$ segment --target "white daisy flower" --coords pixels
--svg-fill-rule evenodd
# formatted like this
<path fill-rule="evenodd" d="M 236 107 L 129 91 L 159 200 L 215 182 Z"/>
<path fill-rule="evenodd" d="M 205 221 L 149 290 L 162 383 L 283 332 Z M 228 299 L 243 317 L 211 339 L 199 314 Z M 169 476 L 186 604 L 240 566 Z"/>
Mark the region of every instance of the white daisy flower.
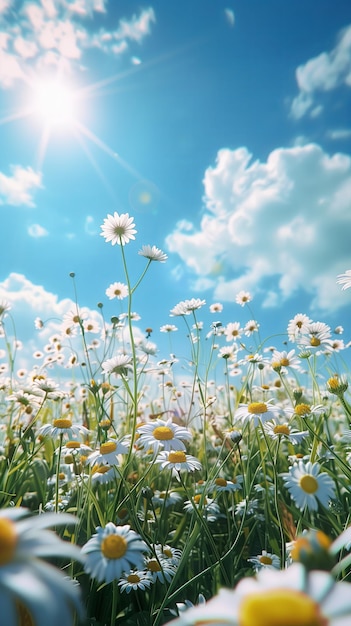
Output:
<path fill-rule="evenodd" d="M 226 479 L 222 477 L 218 477 L 214 479 L 213 484 L 211 488 L 212 489 L 219 493 L 222 492 L 234 492 L 240 490 L 242 486 L 243 480 L 243 476 L 237 475 L 232 481 Z"/>
<path fill-rule="evenodd" d="M 263 569 L 257 573 L 256 577 L 245 578 L 240 581 L 234 590 L 221 589 L 219 594 L 203 605 L 199 605 L 181 613 L 179 618 L 171 622 L 171 626 L 195 626 L 201 624 L 228 626 L 327 626 L 348 626 L 351 621 L 351 584 L 346 582 L 336 582 L 328 572 L 316 571 L 309 572 L 298 562 L 282 571 Z"/>
<path fill-rule="evenodd" d="M 112 374 L 124 376 L 128 376 L 128 374 L 132 368 L 132 357 L 124 354 L 120 354 L 107 360 L 102 363 L 102 369 L 104 374 L 108 375 Z"/>
<path fill-rule="evenodd" d="M 161 250 L 154 245 L 153 246 L 147 245 L 143 245 L 141 249 L 142 250 L 139 250 L 138 254 L 152 261 L 165 262 L 168 258 L 167 254 L 166 254 Z"/>
<path fill-rule="evenodd" d="M 123 441 L 110 440 L 101 444 L 99 450 L 94 451 L 88 457 L 86 461 L 87 464 L 92 466 L 97 465 L 119 465 L 118 455 L 123 454 L 127 454 L 129 450 L 129 442 Z"/>
<path fill-rule="evenodd" d="M 152 503 L 155 508 L 162 507 L 166 507 L 172 506 L 179 503 L 183 501 L 181 494 L 176 491 L 163 491 L 155 490 L 154 494 L 151 499 Z"/>
<path fill-rule="evenodd" d="M 198 298 L 193 298 L 188 300 L 182 301 L 175 306 L 170 312 L 170 316 L 182 316 L 191 314 L 191 312 L 200 308 L 207 302 Z"/>
<path fill-rule="evenodd" d="M 298 370 L 300 369 L 300 361 L 295 355 L 295 350 L 286 351 L 282 351 L 274 350 L 272 355 L 271 366 L 274 370 L 279 370 L 283 368 L 283 372 L 286 368 L 290 368 Z"/>
<path fill-rule="evenodd" d="M 182 551 L 176 548 L 170 546 L 166 544 L 165 545 L 157 544 L 154 548 L 156 556 L 161 560 L 163 560 L 171 565 L 177 566 L 181 559 L 182 555 Z"/>
<path fill-rule="evenodd" d="M 112 245 L 118 244 L 123 246 L 131 240 L 135 240 L 135 225 L 133 221 L 134 217 L 130 217 L 128 213 L 120 214 L 114 211 L 114 215 L 108 214 L 101 226 L 102 232 L 99 234 L 104 237 L 106 242 L 111 242 Z"/>
<path fill-rule="evenodd" d="M 248 404 L 240 404 L 234 415 L 234 419 L 239 419 L 244 422 L 249 421 L 253 423 L 254 427 L 258 426 L 260 422 L 264 422 L 274 420 L 277 416 L 279 412 L 279 407 L 277 407 L 272 404 L 273 400 L 272 399 L 265 402 L 252 402 Z"/>
<path fill-rule="evenodd" d="M 208 522 L 212 522 L 217 520 L 220 514 L 220 509 L 218 505 L 213 498 L 208 498 L 202 494 L 198 492 L 193 498 L 193 500 L 189 500 L 185 501 L 184 506 L 184 510 L 186 513 L 193 514 L 195 508 L 199 511 Z"/>
<path fill-rule="evenodd" d="M 137 441 L 138 447 L 149 449 L 150 448 L 157 452 L 161 446 L 162 448 L 167 451 L 175 450 L 184 451 L 185 447 L 183 440 L 191 440 L 192 436 L 190 431 L 184 427 L 174 424 L 171 419 L 165 421 L 158 419 L 138 427 L 137 432 L 139 436 Z"/>
<path fill-rule="evenodd" d="M 309 436 L 309 431 L 298 431 L 295 429 L 290 428 L 289 424 L 277 424 L 273 422 L 272 423 L 268 422 L 270 423 L 265 423 L 263 427 L 265 432 L 271 439 L 276 440 L 283 438 L 288 440 L 294 445 L 300 444 L 305 438 Z"/>
<path fill-rule="evenodd" d="M 184 450 L 173 450 L 169 451 L 161 451 L 158 455 L 155 462 L 160 464 L 160 470 L 167 469 L 172 470 L 172 475 L 177 477 L 178 473 L 182 473 L 193 472 L 197 470 L 201 470 L 202 468 L 200 461 L 193 456 L 185 454 Z"/>
<path fill-rule="evenodd" d="M 174 576 L 176 572 L 176 567 L 170 563 L 163 559 L 151 557 L 146 559 L 146 567 L 148 574 L 149 579 L 154 583 L 158 581 L 163 584 L 170 581 Z"/>
<path fill-rule="evenodd" d="M 105 528 L 97 527 L 96 532 L 82 548 L 83 555 L 86 555 L 86 561 L 84 567 L 85 572 L 98 581 L 109 583 L 116 579 L 120 579 L 124 572 L 128 572 L 134 567 L 138 569 L 142 569 L 144 564 L 144 553 L 149 551 L 147 545 L 135 531 L 131 530 L 129 525 L 117 526 L 111 522 L 106 524 Z"/>
<path fill-rule="evenodd" d="M 128 594 L 132 591 L 140 590 L 144 591 L 150 587 L 152 583 L 151 579 L 147 572 L 143 570 L 139 570 L 137 571 L 131 571 L 128 575 L 127 573 L 119 580 L 118 585 L 122 593 L 125 592 Z"/>
<path fill-rule="evenodd" d="M 299 509 L 303 512 L 306 508 L 311 511 L 317 511 L 319 502 L 325 507 L 328 506 L 330 500 L 335 497 L 335 484 L 331 477 L 325 472 L 320 473 L 320 465 L 317 463 L 299 461 L 292 466 L 288 473 L 283 474 L 283 478 L 292 498 Z"/>
<path fill-rule="evenodd" d="M 214 303 L 209 306 L 209 309 L 211 313 L 219 313 L 223 311 L 223 306 L 222 304 L 217 302 L 218 303 Z"/>
<path fill-rule="evenodd" d="M 251 564 L 252 562 L 253 567 L 256 572 L 262 569 L 280 569 L 280 560 L 278 556 L 267 552 L 263 549 L 261 554 L 247 559 Z"/>
<path fill-rule="evenodd" d="M 175 325 L 171 324 L 165 324 L 160 327 L 160 332 L 168 333 L 170 332 L 174 332 L 178 330 L 178 329 Z"/>
<path fill-rule="evenodd" d="M 73 610 L 83 613 L 80 601 L 79 587 L 58 569 L 41 558 L 54 557 L 84 560 L 78 547 L 67 541 L 62 541 L 54 532 L 45 529 L 52 527 L 76 524 L 78 520 L 71 515 L 46 513 L 38 516 L 28 516 L 29 510 L 19 507 L 0 510 L 0 589 L 1 623 L 7 626 L 29 623 L 39 626 L 59 626 L 73 623 Z"/>
<path fill-rule="evenodd" d="M 256 320 L 250 320 L 245 324 L 244 329 L 244 335 L 250 337 L 254 332 L 258 332 L 260 325 Z"/>
<path fill-rule="evenodd" d="M 112 482 L 116 482 L 116 479 L 121 478 L 116 468 L 116 465 L 110 466 L 112 465 L 101 465 L 93 464 L 92 469 L 91 480 L 93 484 L 108 484 Z M 88 480 L 91 477 L 87 476 Z"/>
<path fill-rule="evenodd" d="M 338 275 L 336 283 L 342 285 L 342 291 L 351 287 L 351 270 L 345 270 L 347 271 L 343 274 Z"/>
<path fill-rule="evenodd" d="M 37 435 L 41 435 L 43 437 L 50 437 L 54 440 L 62 435 L 65 436 L 68 440 L 72 440 L 80 435 L 89 435 L 89 430 L 85 427 L 79 424 L 72 424 L 72 420 L 69 418 L 58 418 L 54 420 L 52 424 L 46 424 L 40 427 L 37 432 Z"/>
<path fill-rule="evenodd" d="M 331 331 L 330 327 L 326 324 L 322 322 L 312 322 L 306 325 L 306 333 L 299 338 L 298 342 L 302 347 L 310 349 L 317 349 L 328 348 L 330 344 Z"/>
<path fill-rule="evenodd" d="M 250 293 L 246 291 L 240 291 L 236 296 L 235 298 L 235 302 L 240 305 L 243 306 L 244 306 L 252 300 L 252 297 Z"/>
<path fill-rule="evenodd" d="M 295 342 L 302 334 L 306 334 L 308 325 L 313 321 L 305 314 L 299 313 L 294 316 L 289 322 L 287 329 L 289 340 Z"/>
<path fill-rule="evenodd" d="M 225 328 L 224 333 L 226 337 L 226 341 L 228 342 L 238 340 L 241 336 L 243 332 L 243 327 L 242 329 L 239 322 L 231 322 L 233 323 L 228 323 L 226 327 Z"/>
<path fill-rule="evenodd" d="M 119 282 L 114 282 L 107 288 L 105 292 L 109 299 L 113 299 L 117 298 L 117 299 L 121 300 L 127 297 L 128 295 L 128 287 L 126 284 Z"/>

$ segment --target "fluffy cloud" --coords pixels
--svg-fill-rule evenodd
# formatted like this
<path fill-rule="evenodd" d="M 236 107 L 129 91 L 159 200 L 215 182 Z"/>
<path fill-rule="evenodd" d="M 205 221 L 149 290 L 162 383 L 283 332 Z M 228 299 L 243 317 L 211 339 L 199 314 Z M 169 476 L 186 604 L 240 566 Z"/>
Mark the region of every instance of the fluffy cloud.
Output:
<path fill-rule="evenodd" d="M 69 72 L 74 66 L 80 69 L 82 56 L 87 48 L 98 48 L 105 53 L 118 55 L 128 50 L 130 42 L 141 43 L 144 37 L 151 33 L 151 25 L 155 20 L 155 14 L 152 8 L 142 9 L 138 15 L 134 15 L 129 19 L 121 19 L 115 31 L 102 28 L 97 32 L 93 32 L 91 22 L 88 30 L 83 23 L 84 18 L 92 17 L 93 13 L 106 14 L 106 4 L 104 0 L 77 0 L 73 2 L 48 0 L 35 1 L 23 3 L 14 22 L 14 13 L 6 10 L 8 5 L 0 1 L 0 15 L 2 19 L 0 26 L 0 86 L 8 88 L 20 80 L 26 80 L 29 71 L 38 71 L 51 66 L 57 66 Z"/>
<path fill-rule="evenodd" d="M 32 193 L 34 190 L 42 187 L 42 177 L 40 172 L 36 172 L 30 167 L 24 168 L 21 166 L 12 166 L 11 169 L 12 175 L 7 177 L 4 173 L 0 172 L 0 204 L 7 204 L 15 206 L 22 205 L 31 206 L 35 206 L 33 200 Z"/>
<path fill-rule="evenodd" d="M 343 154 L 327 155 L 319 145 L 309 144 L 298 147 L 277 149 L 270 154 L 266 162 L 252 161 L 252 155 L 243 147 L 233 151 L 225 149 L 219 151 L 215 167 L 208 167 L 204 179 L 206 213 L 202 217 L 200 229 L 179 223 L 166 240 L 169 250 L 178 254 L 195 276 L 194 287 L 206 277 L 208 287 L 212 287 L 215 299 L 233 300 L 237 292 L 243 289 L 265 293 L 264 306 L 274 306 L 293 295 L 299 288 L 312 295 L 311 308 L 327 311 L 335 310 L 345 302 L 336 284 L 336 275 L 344 271 L 350 264 L 350 249 L 349 240 L 351 228 L 351 158 Z"/>
<path fill-rule="evenodd" d="M 291 108 L 291 113 L 294 118 L 298 119 L 304 116 L 309 111 L 313 114 L 318 114 L 321 110 L 321 106 L 315 108 L 315 97 L 318 92 L 326 92 L 343 85 L 351 86 L 351 25 L 342 30 L 339 36 L 337 45 L 329 52 L 323 52 L 297 68 L 296 73 L 296 77 L 299 93 L 293 100 Z"/>
<path fill-rule="evenodd" d="M 48 235 L 48 231 L 45 228 L 38 224 L 33 224 L 28 227 L 28 233 L 31 237 L 36 238 L 38 238 L 43 237 Z"/>

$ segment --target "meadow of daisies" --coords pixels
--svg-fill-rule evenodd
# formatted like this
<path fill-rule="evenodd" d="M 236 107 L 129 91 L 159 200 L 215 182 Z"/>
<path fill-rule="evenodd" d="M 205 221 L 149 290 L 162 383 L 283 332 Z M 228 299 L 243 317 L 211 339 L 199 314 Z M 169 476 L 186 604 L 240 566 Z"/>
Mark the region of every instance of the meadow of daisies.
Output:
<path fill-rule="evenodd" d="M 170 312 L 171 322 L 160 329 L 169 336 L 170 353 L 160 355 L 148 329 L 142 339 L 136 330 L 137 316 L 133 311 L 133 297 L 141 281 L 148 280 L 154 263 L 165 263 L 168 256 L 154 245 L 143 245 L 138 254 L 146 260 L 143 272 L 133 285 L 128 268 L 128 244 L 137 234 L 132 216 L 115 213 L 105 218 L 100 233 L 120 257 L 124 278 L 106 288 L 106 295 L 120 304 L 121 314 L 107 321 L 99 310 L 100 319 L 90 319 L 79 304 L 60 321 L 60 331 L 49 338 L 45 354 L 36 353 L 37 365 L 30 371 L 17 371 L 11 305 L 0 301 L 0 623 L 9 626 L 148 625 L 227 624 L 242 626 L 348 626 L 351 622 L 351 464 L 351 407 L 346 356 L 351 347 L 343 340 L 343 329 L 330 327 L 299 312 L 287 322 L 283 347 L 270 346 L 261 337 L 248 291 L 235 295 L 239 312 L 248 314 L 246 322 L 221 323 L 222 305 L 195 298 L 177 303 Z M 189 344 L 185 367 L 180 368 L 177 356 L 177 332 L 186 335 Z M 208 306 L 215 319 L 208 329 L 203 326 L 200 313 Z M 351 286 L 351 270 L 336 278 L 344 290 Z M 34 321 L 39 334 L 45 330 L 45 319 Z"/>

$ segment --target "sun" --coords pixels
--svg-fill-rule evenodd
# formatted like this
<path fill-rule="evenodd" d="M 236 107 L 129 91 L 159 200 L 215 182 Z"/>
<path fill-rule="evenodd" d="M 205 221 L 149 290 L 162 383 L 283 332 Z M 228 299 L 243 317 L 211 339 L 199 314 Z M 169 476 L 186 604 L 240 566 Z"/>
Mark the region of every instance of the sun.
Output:
<path fill-rule="evenodd" d="M 52 130 L 56 127 L 66 127 L 70 126 L 74 123 L 76 110 L 76 94 L 69 84 L 58 78 L 43 78 L 36 81 L 32 86 L 32 100 L 31 105 L 32 113 L 46 126 Z"/>

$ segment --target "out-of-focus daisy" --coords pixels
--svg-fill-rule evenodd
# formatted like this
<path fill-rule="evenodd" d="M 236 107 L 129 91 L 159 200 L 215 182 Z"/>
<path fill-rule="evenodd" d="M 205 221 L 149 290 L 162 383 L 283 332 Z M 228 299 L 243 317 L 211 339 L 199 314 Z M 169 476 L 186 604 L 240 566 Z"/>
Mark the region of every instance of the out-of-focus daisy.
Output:
<path fill-rule="evenodd" d="M 317 416 L 324 412 L 325 412 L 326 408 L 323 404 L 317 405 L 310 405 L 306 403 L 299 403 L 297 404 L 296 404 L 293 410 L 295 415 L 305 418 L 311 416 Z"/>
<path fill-rule="evenodd" d="M 73 424 L 71 419 L 63 417 L 55 419 L 52 424 L 46 424 L 42 426 L 38 429 L 37 434 L 43 437 L 49 437 L 55 439 L 62 435 L 68 439 L 68 440 L 72 440 L 80 435 L 85 436 L 89 434 L 89 430 L 81 424 Z"/>
<path fill-rule="evenodd" d="M 171 324 L 165 324 L 160 327 L 160 332 L 168 333 L 177 331 L 178 329 L 175 325 Z"/>
<path fill-rule="evenodd" d="M 104 237 L 106 242 L 111 242 L 112 245 L 118 244 L 123 246 L 131 240 L 134 240 L 136 232 L 133 217 L 130 217 L 128 213 L 120 214 L 114 211 L 114 215 L 108 214 L 101 226 L 102 232 L 99 234 Z"/>
<path fill-rule="evenodd" d="M 92 468 L 91 480 L 93 484 L 108 484 L 116 481 L 119 476 L 116 466 L 104 465 L 93 465 Z M 86 477 L 89 478 L 89 476 Z"/>
<path fill-rule="evenodd" d="M 237 475 L 232 481 L 221 477 L 218 477 L 213 481 L 212 488 L 214 490 L 218 493 L 223 492 L 234 492 L 240 490 L 242 486 L 243 481 L 243 477 L 241 475 Z"/>
<path fill-rule="evenodd" d="M 107 288 L 105 293 L 111 300 L 116 298 L 117 299 L 121 300 L 127 297 L 128 295 L 128 287 L 126 284 L 119 282 L 114 282 Z"/>
<path fill-rule="evenodd" d="M 161 470 L 165 469 L 172 470 L 172 475 L 176 476 L 180 473 L 184 473 L 193 472 L 197 470 L 201 470 L 202 468 L 200 461 L 193 456 L 185 454 L 184 450 L 172 450 L 170 451 L 161 451 L 158 455 L 155 462 L 160 464 L 160 468 Z"/>
<path fill-rule="evenodd" d="M 11 304 L 7 301 L 3 299 L 3 300 L 0 301 L 0 320 L 6 315 L 4 314 L 11 310 Z"/>
<path fill-rule="evenodd" d="M 235 302 L 243 307 L 244 306 L 252 300 L 252 297 L 250 293 L 246 291 L 241 291 L 236 295 L 235 300 Z"/>
<path fill-rule="evenodd" d="M 62 398 L 64 394 L 59 388 L 59 384 L 52 380 L 47 378 L 43 379 L 42 378 L 38 378 L 33 381 L 32 389 L 31 390 L 33 394 L 43 397 L 45 396 L 48 399 L 52 399 L 54 400 Z"/>
<path fill-rule="evenodd" d="M 87 464 L 92 466 L 95 465 L 119 465 L 118 455 L 123 454 L 127 454 L 129 449 L 128 440 L 120 441 L 111 440 L 105 442 L 101 444 L 99 449 L 91 453 L 88 457 L 86 461 Z"/>
<path fill-rule="evenodd" d="M 249 337 L 255 332 L 259 332 L 258 331 L 260 324 L 255 320 L 250 320 L 245 324 L 244 329 L 244 334 Z"/>
<path fill-rule="evenodd" d="M 138 254 L 152 261 L 165 262 L 168 258 L 167 254 L 166 254 L 161 250 L 154 245 L 153 246 L 147 245 L 143 245 L 141 249 L 142 250 L 139 250 Z"/>
<path fill-rule="evenodd" d="M 265 402 L 252 402 L 248 404 L 239 404 L 239 408 L 235 411 L 234 420 L 238 419 L 244 422 L 248 421 L 253 423 L 254 427 L 257 427 L 260 422 L 264 422 L 272 420 L 276 418 L 279 413 L 280 408 L 272 404 L 273 400 L 272 399 Z"/>
<path fill-rule="evenodd" d="M 118 585 L 120 587 L 120 591 L 128 594 L 132 591 L 140 590 L 144 591 L 150 587 L 152 583 L 151 578 L 145 570 L 140 570 L 136 571 L 131 571 L 128 575 L 127 573 L 119 580 Z"/>
<path fill-rule="evenodd" d="M 262 569 L 280 569 L 280 560 L 278 556 L 267 552 L 263 549 L 261 554 L 248 559 L 248 562 L 252 563 L 253 567 L 256 572 Z"/>
<path fill-rule="evenodd" d="M 299 461 L 291 467 L 288 473 L 283 474 L 283 478 L 292 498 L 299 509 L 303 511 L 306 509 L 313 511 L 317 511 L 319 501 L 323 506 L 327 507 L 329 503 L 335 496 L 335 484 L 331 477 L 325 472 L 320 472 L 320 465 L 317 463 Z"/>
<path fill-rule="evenodd" d="M 97 321 L 93 319 L 89 318 L 90 319 L 85 320 L 83 324 L 83 327 L 85 332 L 94 333 L 99 333 L 100 331 L 100 327 Z"/>
<path fill-rule="evenodd" d="M 178 565 L 181 559 L 182 555 L 182 551 L 179 549 L 170 546 L 166 544 L 164 545 L 159 544 L 154 546 L 155 553 L 158 558 L 162 560 L 165 560 L 168 564 L 176 566 Z"/>
<path fill-rule="evenodd" d="M 342 286 L 342 291 L 351 287 L 351 270 L 346 270 L 346 272 L 337 276 L 337 284 L 343 285 Z"/>
<path fill-rule="evenodd" d="M 59 569 L 42 560 L 43 557 L 53 557 L 84 560 L 78 547 L 69 542 L 63 541 L 54 533 L 46 529 L 50 527 L 75 524 L 78 520 L 67 514 L 44 514 L 37 516 L 28 516 L 29 511 L 20 507 L 0 510 L 0 588 L 1 622 L 7 626 L 16 626 L 20 624 L 35 624 L 35 626 L 59 626 L 63 624 L 73 626 L 75 609 L 82 614 L 79 588 L 73 581 L 63 575 Z"/>
<path fill-rule="evenodd" d="M 102 363 L 102 368 L 103 372 L 107 375 L 113 374 L 123 376 L 127 376 L 132 368 L 132 357 L 125 354 L 120 354 L 107 360 Z"/>
<path fill-rule="evenodd" d="M 154 583 L 158 581 L 163 584 L 170 581 L 174 576 L 176 572 L 176 567 L 172 564 L 167 562 L 167 560 L 159 558 L 152 557 L 150 558 L 146 558 L 146 567 L 150 580 Z"/>
<path fill-rule="evenodd" d="M 217 520 L 220 514 L 220 509 L 218 505 L 213 498 L 208 498 L 199 493 L 194 496 L 193 501 L 189 500 L 184 502 L 184 511 L 189 514 L 194 513 L 195 508 L 199 511 L 208 522 L 212 522 Z"/>
<path fill-rule="evenodd" d="M 156 490 L 153 495 L 151 499 L 154 508 L 163 507 L 167 507 L 175 505 L 183 501 L 182 495 L 176 491 L 162 491 Z"/>
<path fill-rule="evenodd" d="M 150 448 L 155 452 L 162 448 L 167 451 L 176 450 L 185 450 L 184 440 L 187 441 L 191 440 L 192 436 L 191 432 L 186 428 L 173 423 L 171 419 L 166 421 L 157 419 L 152 422 L 142 425 L 137 428 L 137 432 L 139 436 L 137 441 L 138 447 L 149 449 Z"/>
<path fill-rule="evenodd" d="M 193 298 L 188 300 L 182 301 L 175 306 L 170 312 L 170 316 L 181 316 L 188 315 L 192 312 L 200 308 L 207 302 L 198 298 Z"/>
<path fill-rule="evenodd" d="M 298 431 L 292 428 L 287 424 L 279 424 L 267 422 L 263 427 L 265 432 L 271 439 L 275 440 L 284 438 L 291 442 L 293 445 L 297 445 L 301 443 L 305 438 L 309 436 L 309 431 Z"/>
<path fill-rule="evenodd" d="M 234 590 L 221 589 L 219 594 L 203 605 L 199 605 L 181 613 L 180 617 L 171 622 L 171 626 L 194 626 L 202 624 L 228 626 L 347 626 L 351 621 L 351 584 L 346 582 L 336 582 L 329 572 L 314 571 L 309 572 L 298 562 L 282 571 L 277 571 L 265 568 L 258 572 L 256 577 L 245 578 L 240 581 Z"/>
<path fill-rule="evenodd" d="M 223 308 L 223 305 L 220 303 L 214 303 L 209 306 L 210 313 L 218 313 L 222 312 Z"/>
<path fill-rule="evenodd" d="M 330 327 L 326 324 L 322 322 L 312 322 L 307 325 L 306 331 L 298 340 L 299 345 L 305 348 L 312 349 L 327 348 L 330 343 L 331 332 Z"/>
<path fill-rule="evenodd" d="M 86 561 L 84 566 L 85 572 L 98 581 L 108 583 L 120 578 L 124 572 L 129 572 L 132 568 L 143 569 L 144 563 L 144 554 L 149 551 L 147 545 L 135 531 L 131 530 L 129 525 L 117 526 L 111 522 L 106 524 L 105 528 L 97 527 L 96 532 L 82 548 L 83 555 L 86 555 Z"/>

